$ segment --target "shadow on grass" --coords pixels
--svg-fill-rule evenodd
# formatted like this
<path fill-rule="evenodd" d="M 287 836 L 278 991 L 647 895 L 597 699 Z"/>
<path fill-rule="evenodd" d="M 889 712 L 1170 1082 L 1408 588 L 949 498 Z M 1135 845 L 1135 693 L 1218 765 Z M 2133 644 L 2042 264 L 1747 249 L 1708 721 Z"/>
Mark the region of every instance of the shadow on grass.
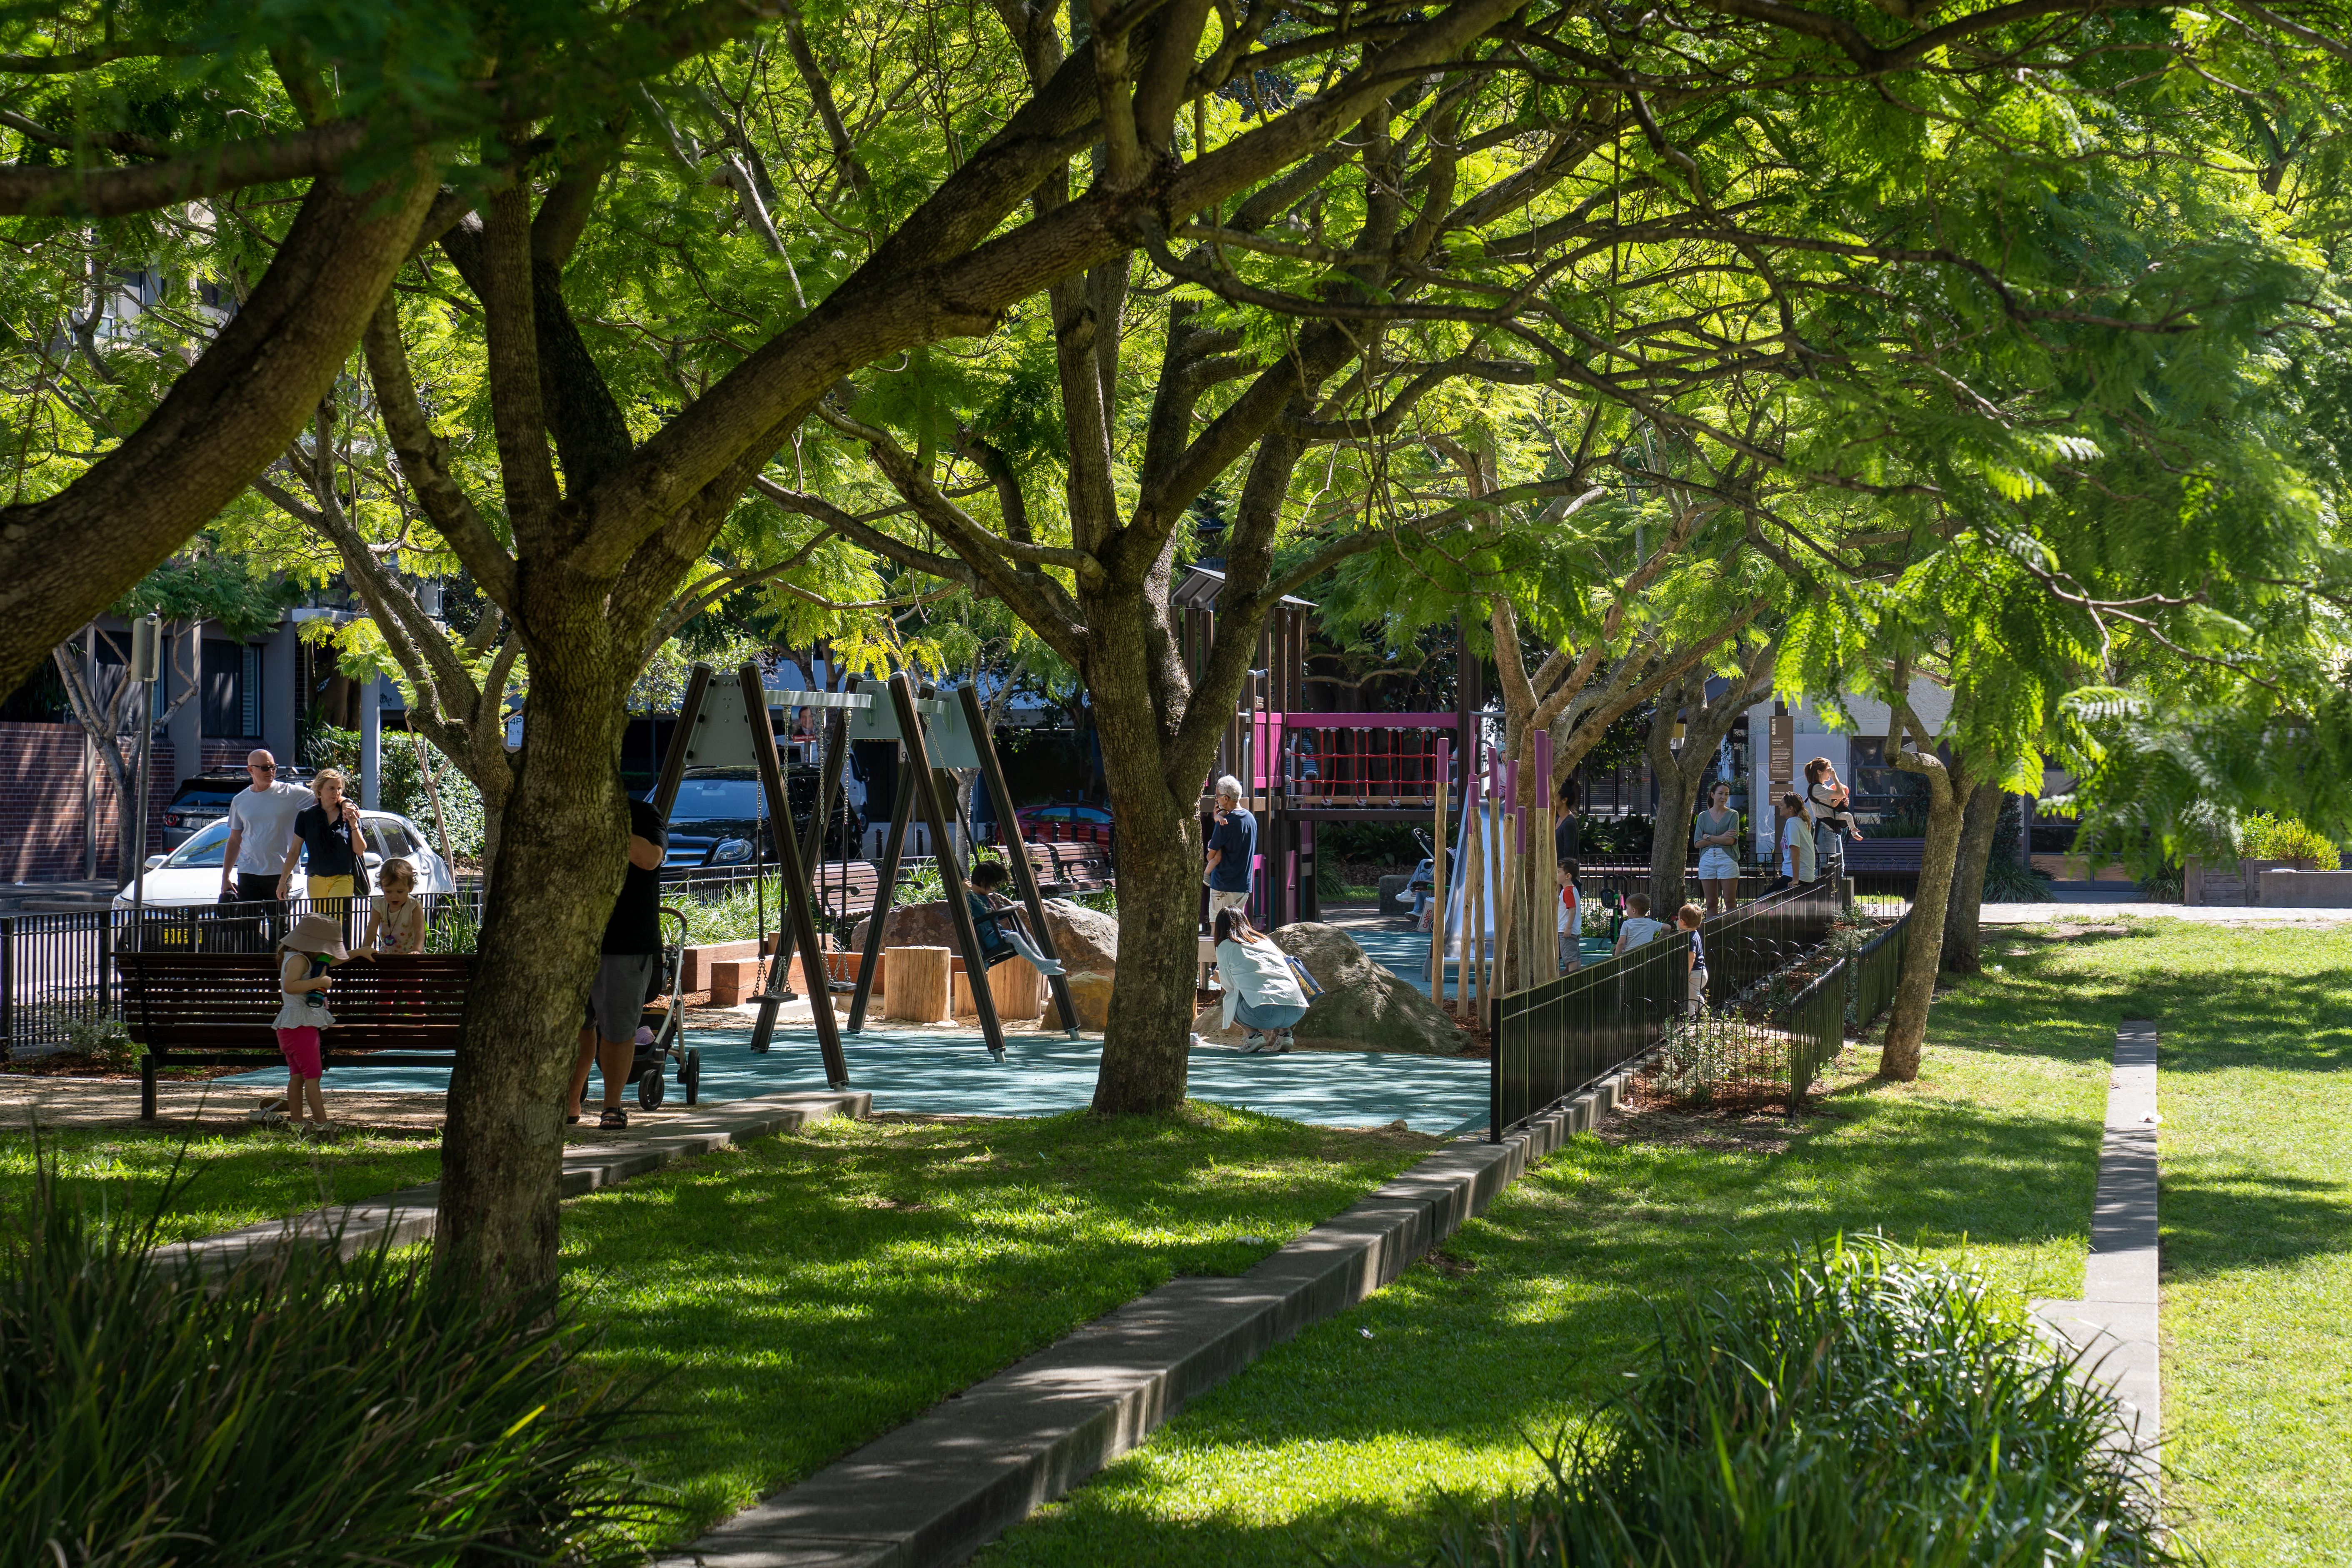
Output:
<path fill-rule="evenodd" d="M 1832 1232 L 1881 1229 L 1905 1242 L 1990 1252 L 2002 1285 L 2017 1297 L 2079 1292 L 2101 1131 L 2084 1073 L 2074 1069 L 2064 1106 L 2034 1097 L 2026 1066 L 1970 1058 L 1946 1069 L 2015 1075 L 2003 1108 L 1924 1088 L 1858 1087 L 1837 1095 L 1838 1117 L 1811 1123 L 1781 1154 L 1577 1138 L 1391 1289 L 1275 1349 L 1240 1376 L 1197 1400 L 1150 1445 L 985 1553 L 986 1565 L 1276 1563 L 1421 1560 L 1433 1490 L 1450 1487 L 1484 1494 L 1537 1473 L 1536 1449 L 1598 1407 L 1643 1352 L 1662 1301 L 1734 1284 L 1753 1260 Z"/>
<path fill-rule="evenodd" d="M 1439 1145 L 1411 1133 L 1349 1133 L 1207 1108 L 1175 1119 L 1101 1121 L 1086 1114 L 1000 1122 L 828 1126 L 803 1137 L 762 1141 L 568 1206 L 564 1265 L 587 1310 L 607 1325 L 603 1359 L 608 1365 L 670 1373 L 666 1400 L 682 1417 L 673 1440 L 639 1457 L 657 1479 L 681 1488 L 688 1535 L 755 1496 L 800 1477 L 1177 1274 L 1236 1274 Z"/>

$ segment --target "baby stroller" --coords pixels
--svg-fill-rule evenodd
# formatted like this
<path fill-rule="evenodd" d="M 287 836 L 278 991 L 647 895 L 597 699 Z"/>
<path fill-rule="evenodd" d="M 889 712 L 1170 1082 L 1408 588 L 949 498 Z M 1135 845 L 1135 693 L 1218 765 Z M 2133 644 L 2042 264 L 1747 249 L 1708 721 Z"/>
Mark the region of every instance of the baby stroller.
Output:
<path fill-rule="evenodd" d="M 663 946 L 643 1011 L 629 1077 L 635 1082 L 640 1107 L 649 1110 L 659 1108 L 666 1097 L 665 1066 L 674 1061 L 677 1079 L 689 1107 L 698 1103 L 700 1071 L 699 1049 L 683 1046 L 683 1005 L 678 993 L 687 929 L 683 911 L 666 905 L 659 910 L 663 933 Z"/>

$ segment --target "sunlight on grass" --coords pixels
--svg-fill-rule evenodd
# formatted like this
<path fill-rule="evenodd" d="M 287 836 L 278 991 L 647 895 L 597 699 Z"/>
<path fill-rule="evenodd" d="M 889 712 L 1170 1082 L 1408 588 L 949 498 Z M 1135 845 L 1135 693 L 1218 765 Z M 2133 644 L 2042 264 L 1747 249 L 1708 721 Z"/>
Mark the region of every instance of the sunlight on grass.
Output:
<path fill-rule="evenodd" d="M 257 1128 L 187 1138 L 179 1132 L 125 1129 L 44 1130 L 38 1142 L 56 1164 L 63 1194 L 97 1212 L 144 1220 L 155 1208 L 174 1164 L 184 1154 L 184 1187 L 175 1194 L 156 1234 L 164 1240 L 184 1240 L 290 1215 L 325 1204 L 350 1203 L 436 1179 L 439 1168 L 438 1130 L 346 1131 L 328 1144 L 304 1142 L 284 1128 Z M 34 1182 L 35 1140 L 28 1131 L 0 1131 L 0 1206 L 24 1202 Z"/>
<path fill-rule="evenodd" d="M 1426 1550 L 1428 1505 L 1441 1490 L 1485 1497 L 1540 1474 L 1536 1447 L 1587 1416 L 1634 1363 L 1654 1325 L 1653 1303 L 1735 1279 L 1747 1262 L 1834 1230 L 1874 1230 L 1986 1270 L 2016 1310 L 2029 1296 L 2074 1295 L 2081 1288 L 2115 1010 L 2106 1002 L 2078 1009 L 2019 988 L 2050 956 L 2003 960 L 2011 974 L 1946 997 L 1924 1078 L 1909 1087 L 1845 1080 L 1820 1119 L 1781 1150 L 1578 1138 L 1392 1289 L 1278 1348 L 1241 1377 L 1197 1401 L 1150 1443 L 984 1553 L 986 1564 L 1224 1563 L 1414 1561 Z"/>
<path fill-rule="evenodd" d="M 655 1478 L 677 1489 L 684 1512 L 663 1539 L 682 1539 L 1177 1275 L 1236 1274 L 1425 1155 L 1439 1141 L 1406 1132 L 1344 1132 L 1196 1104 L 1179 1118 L 1097 1121 L 1086 1113 L 1006 1121 L 823 1123 L 793 1137 L 756 1141 L 567 1205 L 563 1228 L 566 1273 L 588 1316 L 606 1324 L 604 1364 L 665 1378 L 654 1402 L 672 1414 L 664 1438 L 635 1456 Z"/>
<path fill-rule="evenodd" d="M 1998 935 L 1989 954 L 2003 968 L 1940 997 L 1924 1076 L 1916 1085 L 1849 1084 L 1828 1101 L 1834 1114 L 1780 1152 L 1579 1139 L 1392 1289 L 1298 1338 L 1192 1406 L 1151 1442 L 982 1555 L 987 1565 L 1417 1561 L 1426 1549 L 1428 1504 L 1441 1489 L 1486 1497 L 1539 1473 L 1532 1447 L 1586 1417 L 1636 1363 L 1657 1301 L 1731 1279 L 1748 1261 L 1829 1231 L 1872 1229 L 1983 1268 L 2011 1301 L 2079 1293 L 2114 1029 L 2124 1016 L 2155 1016 L 2163 1031 L 2166 1414 L 2182 1478 L 2168 1496 L 2201 1546 L 2230 1568 L 2340 1562 L 2352 1529 L 2352 1191 L 2345 1068 L 2352 1034 L 2352 935 L 2242 932 L 2148 921 L 2123 938 Z"/>

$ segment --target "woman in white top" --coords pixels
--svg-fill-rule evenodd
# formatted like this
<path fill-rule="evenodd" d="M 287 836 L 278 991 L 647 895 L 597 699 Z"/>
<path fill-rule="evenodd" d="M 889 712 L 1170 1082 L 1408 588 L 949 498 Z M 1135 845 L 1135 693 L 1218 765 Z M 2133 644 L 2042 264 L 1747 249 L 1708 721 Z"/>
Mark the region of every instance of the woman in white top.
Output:
<path fill-rule="evenodd" d="M 1308 999 L 1290 966 L 1288 955 L 1267 937 L 1254 931 L 1241 911 L 1228 909 L 1218 912 L 1214 930 L 1217 967 L 1223 992 L 1223 1026 L 1230 1028 L 1237 1018 L 1250 1033 L 1242 1049 L 1251 1053 L 1284 1054 L 1292 1048 L 1291 1027 L 1307 1012 Z"/>
<path fill-rule="evenodd" d="M 1730 783 L 1718 780 L 1711 789 L 1711 806 L 1696 814 L 1693 835 L 1695 845 L 1700 851 L 1697 871 L 1707 915 L 1729 910 L 1736 901 L 1738 865 L 1730 849 L 1739 838 L 1739 814 L 1730 809 Z"/>

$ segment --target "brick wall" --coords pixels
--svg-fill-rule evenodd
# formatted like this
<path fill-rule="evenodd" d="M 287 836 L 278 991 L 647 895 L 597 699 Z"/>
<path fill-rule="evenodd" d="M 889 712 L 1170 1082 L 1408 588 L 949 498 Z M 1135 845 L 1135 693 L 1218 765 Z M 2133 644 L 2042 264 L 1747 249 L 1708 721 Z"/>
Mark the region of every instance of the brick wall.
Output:
<path fill-rule="evenodd" d="M 218 738 L 203 739 L 196 774 L 217 774 L 241 772 L 250 752 L 265 744 L 259 737 Z"/>
<path fill-rule="evenodd" d="M 80 729 L 76 725 L 0 723 L 0 881 L 42 881 L 81 879 L 84 872 Z M 148 853 L 162 850 L 162 812 L 173 792 L 173 750 L 167 742 L 153 744 L 148 821 Z M 116 851 L 117 818 L 115 795 L 108 773 L 102 767 L 96 771 L 95 803 L 100 877 L 111 876 Z"/>

